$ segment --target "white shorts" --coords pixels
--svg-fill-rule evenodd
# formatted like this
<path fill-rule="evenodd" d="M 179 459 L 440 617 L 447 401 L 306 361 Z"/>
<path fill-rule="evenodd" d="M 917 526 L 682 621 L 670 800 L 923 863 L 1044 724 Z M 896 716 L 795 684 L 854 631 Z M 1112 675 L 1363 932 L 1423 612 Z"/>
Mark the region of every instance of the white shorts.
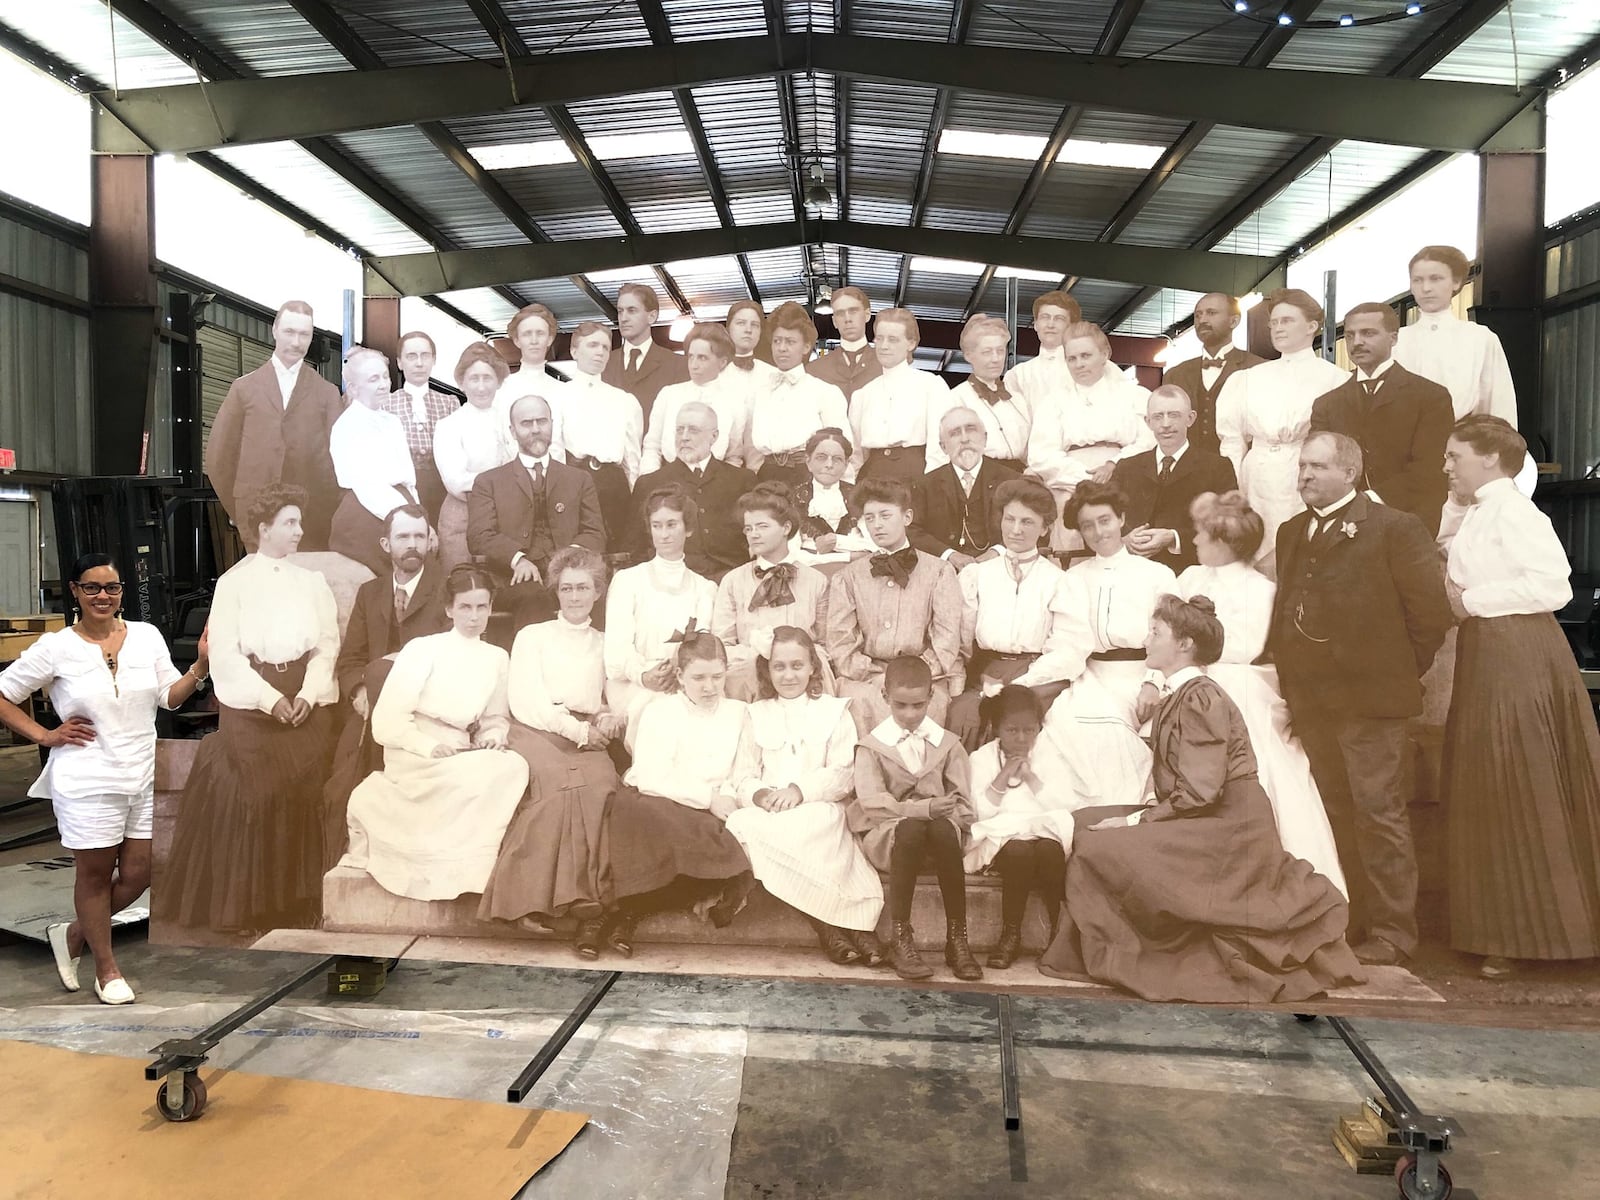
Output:
<path fill-rule="evenodd" d="M 152 837 L 153 789 L 142 794 L 104 794 L 78 798 L 51 797 L 62 846 L 68 849 L 99 849 L 119 846 L 125 839 L 148 839 Z"/>

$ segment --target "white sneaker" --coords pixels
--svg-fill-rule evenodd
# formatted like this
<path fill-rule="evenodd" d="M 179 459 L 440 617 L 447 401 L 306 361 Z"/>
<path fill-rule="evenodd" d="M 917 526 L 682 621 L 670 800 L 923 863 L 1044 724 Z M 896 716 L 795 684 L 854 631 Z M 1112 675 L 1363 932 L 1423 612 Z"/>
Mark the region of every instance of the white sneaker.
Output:
<path fill-rule="evenodd" d="M 118 977 L 101 984 L 97 978 L 95 984 L 95 993 L 101 1002 L 110 1005 L 121 1005 L 134 1002 L 135 994 L 124 978 Z"/>
<path fill-rule="evenodd" d="M 48 925 L 46 929 L 47 939 L 53 954 L 57 971 L 64 988 L 69 991 L 76 991 L 80 989 L 78 973 L 80 958 L 70 956 L 67 935 L 68 923 L 62 922 Z"/>

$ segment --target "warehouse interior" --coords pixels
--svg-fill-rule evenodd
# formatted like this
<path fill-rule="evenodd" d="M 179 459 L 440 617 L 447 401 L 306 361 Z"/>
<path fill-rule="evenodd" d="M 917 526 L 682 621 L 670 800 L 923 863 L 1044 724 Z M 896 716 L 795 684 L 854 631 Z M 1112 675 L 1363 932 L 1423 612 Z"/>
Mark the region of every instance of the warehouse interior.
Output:
<path fill-rule="evenodd" d="M 1562 619 L 1583 668 L 1600 668 L 1589 641 L 1599 599 L 1600 177 L 1589 142 L 1600 99 L 1600 13 L 1566 0 L 900 0 L 881 6 L 854 0 L 54 0 L 0 6 L 0 91 L 11 117 L 0 191 L 0 598 L 9 663 L 47 614 L 64 613 L 61 497 L 97 497 L 91 479 L 143 475 L 151 511 L 98 517 L 164 526 L 146 609 L 179 649 L 220 570 L 201 451 L 230 383 L 268 360 L 277 305 L 301 297 L 316 310 L 310 364 L 337 385 L 344 351 L 359 342 L 396 356 L 403 331 L 425 330 L 445 365 L 536 301 L 562 326 L 549 360 L 559 369 L 580 322 L 616 322 L 619 288 L 645 282 L 663 298 L 654 340 L 670 348 L 741 301 L 804 304 L 831 346 L 830 296 L 849 285 L 921 322 L 915 366 L 962 380 L 961 326 L 979 312 L 1008 320 L 1017 360 L 1038 352 L 1028 313 L 1037 296 L 1064 289 L 1111 338 L 1113 362 L 1147 385 L 1201 348 L 1190 326 L 1196 301 L 1220 287 L 1244 299 L 1249 344 L 1266 344 L 1263 293 L 1302 287 L 1340 314 L 1362 300 L 1394 305 L 1411 320 L 1406 259 L 1422 241 L 1459 244 L 1474 265 L 1457 312 L 1493 329 L 1505 347 L 1539 491 L 1571 563 L 1578 607 Z M 1330 1026 L 1290 1014 L 1020 994 L 1014 1003 L 968 992 L 719 978 L 691 956 L 678 974 L 623 974 L 530 1102 L 589 1114 L 592 1126 L 520 1196 L 1386 1196 L 1394 1179 L 1352 1172 L 1328 1135 L 1373 1087 Z M 1377 1005 L 1346 1010 L 1421 1104 L 1460 1123 L 1448 1160 L 1458 1196 L 1583 1196 L 1600 1171 L 1600 1100 L 1588 1067 L 1600 1050 L 1589 974 L 1561 963 L 1494 985 L 1445 953 L 1417 967 L 1441 1019 Z M 211 1059 L 214 1067 L 453 1099 L 491 1100 L 592 985 L 588 974 L 483 954 L 476 963 L 438 962 L 390 938 L 366 952 L 392 962 L 382 995 L 349 1000 L 301 989 Z M 118 932 L 118 952 L 141 983 L 134 1019 L 61 996 L 39 942 L 0 930 L 0 1038 L 137 1057 L 173 1031 L 197 1029 L 316 960 L 313 940 L 279 950 L 148 945 L 138 923 Z M 0 749 L 0 870 L 60 859 L 25 796 L 40 759 L 22 742 Z M 1007 1129 L 998 1034 L 1002 1011 L 1016 1038 L 1022 1129 Z M 1423 893 L 1442 905 L 1444 865 L 1423 864 Z M 165 1194 L 216 1195 L 226 1188 L 190 1179 Z"/>

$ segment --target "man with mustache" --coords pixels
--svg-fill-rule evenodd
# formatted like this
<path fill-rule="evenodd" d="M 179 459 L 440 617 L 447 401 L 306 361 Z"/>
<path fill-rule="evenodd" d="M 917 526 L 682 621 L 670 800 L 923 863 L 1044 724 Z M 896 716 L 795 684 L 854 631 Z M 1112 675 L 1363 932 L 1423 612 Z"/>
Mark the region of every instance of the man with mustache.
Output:
<path fill-rule="evenodd" d="M 1221 449 L 1216 427 L 1216 404 L 1223 385 L 1232 374 L 1260 364 L 1263 359 L 1233 345 L 1233 337 L 1243 314 L 1238 297 L 1214 291 L 1203 296 L 1196 303 L 1193 314 L 1193 328 L 1203 348 L 1201 355 L 1178 364 L 1164 373 L 1163 383 L 1181 387 L 1194 403 L 1196 419 L 1189 432 L 1189 444 L 1201 450 L 1216 453 Z"/>
<path fill-rule="evenodd" d="M 412 638 L 443 632 L 451 626 L 445 612 L 444 573 L 427 552 L 430 530 L 427 512 L 417 504 L 395 508 L 387 516 L 379 545 L 392 568 L 363 584 L 357 592 L 335 666 L 340 695 L 350 702 L 335 758 L 335 769 L 324 792 L 326 865 L 331 867 L 343 853 L 347 836 L 345 808 L 351 791 L 368 773 L 382 766 L 378 746 L 365 734 L 367 720 L 393 655 Z"/>

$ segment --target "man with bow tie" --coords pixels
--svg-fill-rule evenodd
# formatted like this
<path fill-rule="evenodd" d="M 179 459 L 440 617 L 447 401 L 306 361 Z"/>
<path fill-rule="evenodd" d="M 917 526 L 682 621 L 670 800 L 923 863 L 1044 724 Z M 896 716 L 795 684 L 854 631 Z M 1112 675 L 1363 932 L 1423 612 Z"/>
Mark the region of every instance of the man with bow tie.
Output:
<path fill-rule="evenodd" d="M 1453 621 L 1433 542 L 1417 516 L 1373 501 L 1356 490 L 1364 469 L 1360 445 L 1344 434 L 1325 432 L 1309 434 L 1301 449 L 1298 482 L 1306 509 L 1281 524 L 1276 541 L 1278 584 L 1268 641 L 1295 732 L 1302 742 L 1327 811 L 1350 890 L 1352 943 L 1361 962 L 1378 965 L 1400 964 L 1415 951 L 1417 874 L 1406 785 L 1407 723 L 1422 711 L 1422 679 Z"/>
<path fill-rule="evenodd" d="M 550 453 L 552 418 L 550 404 L 541 396 L 530 393 L 513 401 L 508 417 L 519 454 L 509 462 L 478 474 L 468 501 L 468 547 L 507 588 L 497 596 L 497 606 L 512 610 L 518 627 L 554 614 L 553 603 L 542 582 L 551 555 L 561 546 L 580 545 L 604 555 L 608 547 L 596 487 L 586 471 L 554 460 Z"/>
<path fill-rule="evenodd" d="M 861 288 L 846 285 L 834 291 L 831 298 L 833 322 L 840 338 L 839 347 L 806 364 L 809 373 L 839 389 L 848 401 L 855 391 L 882 374 L 882 367 L 867 341 L 866 328 L 871 315 L 871 300 Z"/>
<path fill-rule="evenodd" d="M 1232 462 L 1218 453 L 1197 447 L 1189 440 L 1197 416 L 1189 395 L 1173 384 L 1164 384 L 1152 392 L 1148 400 L 1146 422 L 1156 439 L 1157 447 L 1117 462 L 1110 481 L 1128 497 L 1126 546 L 1133 553 L 1167 565 L 1176 575 L 1198 562 L 1194 541 L 1194 522 L 1189 510 L 1195 499 L 1204 492 L 1223 494 L 1238 487 Z"/>
<path fill-rule="evenodd" d="M 1414 513 L 1432 535 L 1438 532 L 1447 488 L 1440 466 L 1454 418 L 1450 394 L 1445 387 L 1408 370 L 1392 358 L 1400 330 L 1399 317 L 1389 305 L 1369 302 L 1357 305 L 1345 317 L 1345 345 L 1355 371 L 1344 384 L 1314 401 L 1310 429 L 1343 433 L 1355 439 L 1362 447 L 1365 470 L 1359 486 L 1391 507 Z"/>
<path fill-rule="evenodd" d="M 993 500 L 996 489 L 1009 480 L 1020 478 L 1018 471 L 986 456 L 987 433 L 979 415 L 969 407 L 956 407 L 945 413 L 939 424 L 938 439 L 946 462 L 923 476 L 913 489 L 912 501 L 916 519 L 909 534 L 916 548 L 947 560 L 958 572 L 968 565 L 998 555 L 1000 510 Z"/>
<path fill-rule="evenodd" d="M 850 699 L 859 732 L 871 730 L 889 715 L 882 688 L 885 664 L 903 654 L 923 658 L 933 673 L 933 699 L 928 713 L 937 721 L 943 720 L 952 696 L 961 689 L 960 652 L 961 593 L 951 565 L 912 546 L 907 534 L 913 515 L 910 489 L 900 480 L 879 478 L 859 484 L 853 496 L 875 549 L 873 553 L 849 563 L 830 578 L 826 619 L 826 649 L 838 680 L 838 694 Z"/>
<path fill-rule="evenodd" d="M 334 667 L 340 695 L 350 701 L 334 762 L 334 770 L 325 789 L 325 864 L 329 869 L 343 855 L 347 841 L 346 811 L 350 794 L 363 777 L 382 767 L 381 747 L 367 734 L 367 721 L 395 653 L 411 639 L 450 630 L 444 591 L 444 574 L 428 550 L 431 529 L 427 513 L 418 505 L 405 505 L 388 513 L 379 545 L 391 568 L 361 585 L 356 594 Z"/>
<path fill-rule="evenodd" d="M 1197 418 L 1189 433 L 1189 442 L 1195 447 L 1214 453 L 1220 452 L 1220 441 L 1216 429 L 1216 404 L 1224 383 L 1233 374 L 1259 364 L 1265 360 L 1233 345 L 1232 339 L 1241 319 L 1242 312 L 1238 299 L 1228 294 L 1213 292 L 1201 297 L 1196 303 L 1193 316 L 1193 328 L 1204 349 L 1201 356 L 1178 364 L 1164 373 L 1163 382 L 1180 387 L 1193 401 Z"/>
<path fill-rule="evenodd" d="M 726 463 L 712 452 L 719 438 L 719 415 L 707 404 L 692 400 L 677 408 L 671 439 L 674 456 L 652 473 L 641 475 L 634 489 L 636 519 L 631 549 L 636 563 L 650 556 L 649 528 L 641 507 L 652 492 L 676 486 L 694 500 L 699 511 L 686 540 L 684 557 L 690 571 L 715 583 L 732 568 L 751 559 L 742 526 L 742 513 L 736 511 L 739 498 L 754 487 L 755 475 L 746 469 Z"/>

